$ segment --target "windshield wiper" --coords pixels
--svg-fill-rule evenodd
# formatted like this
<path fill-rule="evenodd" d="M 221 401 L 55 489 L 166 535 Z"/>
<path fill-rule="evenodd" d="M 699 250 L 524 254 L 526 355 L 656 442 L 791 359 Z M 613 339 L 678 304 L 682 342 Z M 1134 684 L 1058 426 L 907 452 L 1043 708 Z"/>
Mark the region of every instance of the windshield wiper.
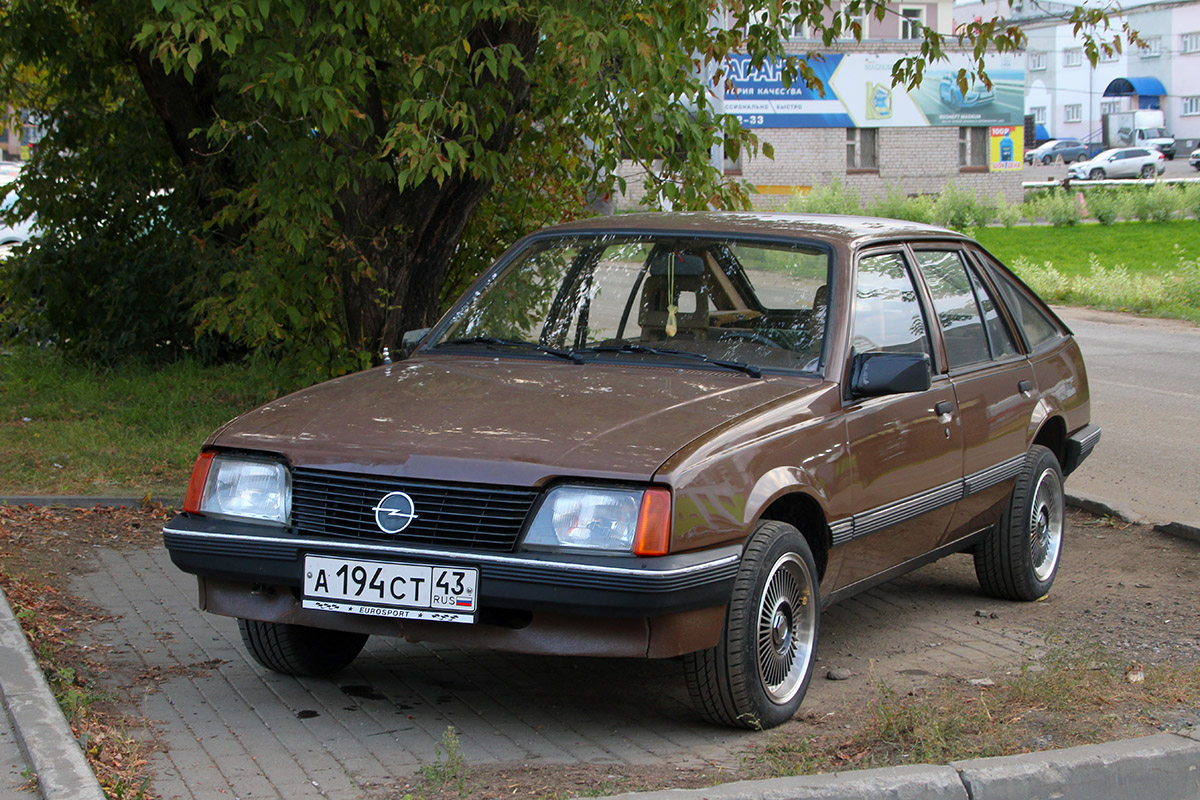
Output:
<path fill-rule="evenodd" d="M 440 347 L 446 345 L 458 345 L 481 344 L 522 348 L 532 350 L 565 359 L 581 365 L 584 361 L 582 356 L 573 351 L 570 352 L 527 341 L 501 338 L 488 336 L 477 336 L 473 337 L 447 340 L 438 343 L 433 347 Z"/>
<path fill-rule="evenodd" d="M 755 378 L 762 378 L 762 372 L 758 366 L 742 362 L 710 358 L 704 354 L 667 348 L 656 348 L 632 343 L 622 345 L 597 346 L 575 349 L 572 354 L 589 353 L 638 353 L 692 359 L 743 372 Z"/>

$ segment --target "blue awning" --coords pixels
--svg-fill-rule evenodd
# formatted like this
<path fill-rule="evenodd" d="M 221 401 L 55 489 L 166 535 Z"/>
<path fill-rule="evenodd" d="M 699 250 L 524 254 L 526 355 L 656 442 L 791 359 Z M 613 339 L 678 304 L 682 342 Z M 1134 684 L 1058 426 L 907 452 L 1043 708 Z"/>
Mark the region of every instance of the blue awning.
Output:
<path fill-rule="evenodd" d="M 1035 141 L 1044 141 L 1050 139 L 1047 128 L 1041 124 L 1035 124 Z"/>
<path fill-rule="evenodd" d="M 1154 77 L 1127 77 L 1112 80 L 1102 95 L 1108 97 L 1133 95 L 1148 96 L 1162 96 L 1168 94 L 1160 80 Z"/>

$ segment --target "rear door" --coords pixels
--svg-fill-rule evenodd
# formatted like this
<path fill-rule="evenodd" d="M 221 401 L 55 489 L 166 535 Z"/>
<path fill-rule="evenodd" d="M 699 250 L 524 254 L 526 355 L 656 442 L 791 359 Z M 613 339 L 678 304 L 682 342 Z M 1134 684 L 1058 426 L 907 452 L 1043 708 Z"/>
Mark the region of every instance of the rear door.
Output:
<path fill-rule="evenodd" d="M 915 249 L 914 256 L 929 292 L 957 405 L 958 422 L 962 430 L 964 493 L 941 543 L 948 543 L 992 524 L 998 517 L 1023 464 L 1036 399 L 1033 369 L 1020 347 L 992 292 L 961 248 L 934 249 Z"/>

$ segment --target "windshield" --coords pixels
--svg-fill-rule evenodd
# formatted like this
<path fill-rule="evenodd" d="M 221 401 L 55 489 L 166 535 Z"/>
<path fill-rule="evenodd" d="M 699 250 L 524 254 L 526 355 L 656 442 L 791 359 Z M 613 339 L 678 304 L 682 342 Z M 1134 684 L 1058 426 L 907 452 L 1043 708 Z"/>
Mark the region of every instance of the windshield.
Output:
<path fill-rule="evenodd" d="M 1148 128 L 1143 130 L 1145 138 L 1169 138 L 1165 128 Z"/>
<path fill-rule="evenodd" d="M 830 262 L 829 252 L 818 246 L 785 246 L 733 240 L 598 236 L 564 238 L 534 243 L 510 265 L 461 302 L 427 347 L 440 348 L 457 343 L 515 350 L 534 355 L 551 350 L 589 359 L 599 357 L 657 361 L 687 354 L 764 368 L 816 371 L 820 368 L 824 342 Z"/>

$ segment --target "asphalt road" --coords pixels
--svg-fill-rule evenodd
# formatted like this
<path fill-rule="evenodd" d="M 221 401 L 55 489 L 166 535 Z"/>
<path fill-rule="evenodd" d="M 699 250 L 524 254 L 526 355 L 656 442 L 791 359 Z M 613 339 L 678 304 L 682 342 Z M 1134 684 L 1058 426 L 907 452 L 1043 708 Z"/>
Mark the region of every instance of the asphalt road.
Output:
<path fill-rule="evenodd" d="M 1067 167 L 1062 164 L 1054 164 L 1046 166 L 1025 166 L 1022 171 L 1022 181 L 1026 182 L 1055 180 L 1060 181 L 1067 176 Z M 1166 168 L 1161 178 L 1193 178 L 1200 177 L 1200 173 L 1188 164 L 1188 152 L 1180 150 L 1174 159 L 1166 161 Z"/>
<path fill-rule="evenodd" d="M 1142 318 L 1078 308 L 1058 308 L 1058 313 L 1074 331 L 1086 361 L 1092 398 L 1092 420 L 1103 428 L 1102 440 L 1090 458 L 1067 480 L 1068 493 L 1098 500 L 1129 515 L 1157 523 L 1178 522 L 1200 527 L 1200 413 L 1200 328 L 1182 322 Z"/>

